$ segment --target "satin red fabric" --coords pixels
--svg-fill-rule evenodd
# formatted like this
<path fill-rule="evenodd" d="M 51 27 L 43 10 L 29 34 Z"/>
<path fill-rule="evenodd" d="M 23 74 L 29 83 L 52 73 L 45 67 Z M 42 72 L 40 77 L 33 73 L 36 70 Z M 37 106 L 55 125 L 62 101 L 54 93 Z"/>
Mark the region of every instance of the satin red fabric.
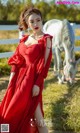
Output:
<path fill-rule="evenodd" d="M 38 131 L 34 121 L 31 122 L 33 123 L 32 125 L 30 120 L 34 118 L 34 112 L 39 102 L 40 104 L 43 115 L 42 98 L 42 93 L 44 81 L 44 78 L 46 78 L 50 64 L 52 56 L 52 50 L 51 48 L 50 53 L 47 61 L 45 67 L 44 64 L 45 58 L 46 40 L 48 38 L 52 39 L 52 36 L 48 35 L 49 34 L 44 34 L 44 35 L 38 42 L 38 44 L 36 44 L 28 46 L 25 45 L 25 42 L 29 36 L 25 36 L 20 40 L 20 44 L 18 45 L 16 50 L 12 57 L 9 58 L 8 63 L 8 64 L 12 66 L 11 72 L 15 72 L 15 74 L 10 83 L 8 87 L 4 98 L 0 106 L 0 124 L 8 123 L 10 127 L 10 132 L 8 133 L 38 133 Z M 34 97 L 32 97 L 32 91 L 33 85 L 38 85 L 40 88 L 40 92 L 38 96 Z M 33 125 L 35 126 L 30 126 Z"/>

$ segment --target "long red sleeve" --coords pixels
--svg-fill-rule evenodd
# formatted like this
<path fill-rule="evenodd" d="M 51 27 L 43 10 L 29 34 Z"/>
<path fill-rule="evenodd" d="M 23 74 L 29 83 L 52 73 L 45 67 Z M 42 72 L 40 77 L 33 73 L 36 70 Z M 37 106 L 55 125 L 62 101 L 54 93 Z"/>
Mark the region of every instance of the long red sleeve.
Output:
<path fill-rule="evenodd" d="M 23 63 L 24 59 L 20 53 L 19 52 L 19 45 L 21 44 L 18 44 L 18 45 L 15 52 L 12 57 L 9 58 L 8 63 L 8 64 L 12 66 L 11 71 L 12 72 L 16 72 Z M 21 38 L 20 43 L 25 41 L 28 37 L 28 35 L 26 36 L 27 35 L 23 35 L 22 40 Z"/>
<path fill-rule="evenodd" d="M 39 88 L 42 83 L 45 77 L 46 79 L 48 71 L 48 70 L 50 66 L 52 56 L 52 52 L 50 50 L 50 55 L 49 56 L 46 64 L 42 71 L 39 75 L 37 79 L 35 84 L 39 86 Z"/>
<path fill-rule="evenodd" d="M 8 63 L 8 64 L 12 66 L 11 71 L 12 72 L 16 72 L 22 64 L 24 60 L 24 58 L 20 55 L 19 50 L 19 44 L 15 52 L 12 57 L 9 58 Z"/>

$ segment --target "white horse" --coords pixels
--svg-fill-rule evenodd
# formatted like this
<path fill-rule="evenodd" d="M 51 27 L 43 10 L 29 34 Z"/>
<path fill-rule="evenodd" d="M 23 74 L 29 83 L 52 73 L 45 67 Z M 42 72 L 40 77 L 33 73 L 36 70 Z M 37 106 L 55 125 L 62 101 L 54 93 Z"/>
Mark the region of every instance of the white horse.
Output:
<path fill-rule="evenodd" d="M 77 63 L 75 60 L 74 45 L 75 41 L 75 37 L 74 32 L 72 28 L 72 27 L 69 22 L 65 19 L 63 21 L 55 19 L 53 19 L 48 21 L 44 24 L 43 29 L 44 33 L 47 33 L 53 36 L 53 41 L 52 39 L 53 46 L 52 44 L 53 48 L 54 62 L 54 72 L 58 74 L 57 75 L 59 83 L 65 82 L 64 81 L 64 80 L 68 81 L 72 84 L 73 83 L 75 78 L 76 72 L 77 69 L 76 64 L 80 62 L 80 61 L 79 59 Z M 64 49 L 65 54 L 63 74 L 61 72 L 62 63 L 61 56 L 61 51 L 63 51 Z"/>

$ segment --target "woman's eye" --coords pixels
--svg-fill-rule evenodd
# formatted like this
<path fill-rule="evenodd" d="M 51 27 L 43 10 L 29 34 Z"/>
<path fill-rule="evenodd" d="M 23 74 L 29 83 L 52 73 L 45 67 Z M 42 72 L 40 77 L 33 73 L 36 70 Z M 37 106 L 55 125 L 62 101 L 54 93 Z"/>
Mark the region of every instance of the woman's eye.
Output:
<path fill-rule="evenodd" d="M 36 20 L 39 22 L 41 20 Z"/>
<path fill-rule="evenodd" d="M 29 22 L 32 23 L 34 23 L 34 21 Z"/>

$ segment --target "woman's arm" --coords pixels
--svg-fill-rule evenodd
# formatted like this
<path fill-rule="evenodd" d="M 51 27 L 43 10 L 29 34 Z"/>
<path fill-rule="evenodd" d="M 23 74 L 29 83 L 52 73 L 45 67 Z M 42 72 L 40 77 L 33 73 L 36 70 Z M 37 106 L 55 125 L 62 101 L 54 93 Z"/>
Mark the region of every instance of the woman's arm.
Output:
<path fill-rule="evenodd" d="M 43 78 L 46 78 L 50 64 L 52 56 L 52 48 L 51 50 L 52 46 L 52 42 L 50 37 L 48 38 L 46 38 L 46 43 L 45 54 L 44 59 L 45 57 L 44 66 L 44 67 L 37 80 L 34 86 L 33 87 L 33 96 L 37 96 L 39 94 L 40 90 L 40 86 L 41 82 L 45 79 Z"/>
<path fill-rule="evenodd" d="M 11 72 L 9 79 L 9 80 L 8 87 L 10 83 L 15 74 L 15 72 Z"/>
<path fill-rule="evenodd" d="M 46 40 L 45 44 L 46 42 L 45 48 L 44 61 L 44 65 L 40 73 L 39 74 L 37 79 L 35 83 L 37 85 L 40 87 L 43 81 L 47 76 L 49 67 L 50 67 L 50 65 L 52 57 L 52 36 L 50 36 L 44 39 L 46 39 L 45 42 Z M 37 69 L 38 69 L 38 68 L 37 67 Z"/>
<path fill-rule="evenodd" d="M 46 63 L 50 53 L 51 47 L 51 39 L 49 38 L 48 37 L 46 41 L 46 45 L 45 56 L 45 62 L 44 66 L 46 66 Z"/>

